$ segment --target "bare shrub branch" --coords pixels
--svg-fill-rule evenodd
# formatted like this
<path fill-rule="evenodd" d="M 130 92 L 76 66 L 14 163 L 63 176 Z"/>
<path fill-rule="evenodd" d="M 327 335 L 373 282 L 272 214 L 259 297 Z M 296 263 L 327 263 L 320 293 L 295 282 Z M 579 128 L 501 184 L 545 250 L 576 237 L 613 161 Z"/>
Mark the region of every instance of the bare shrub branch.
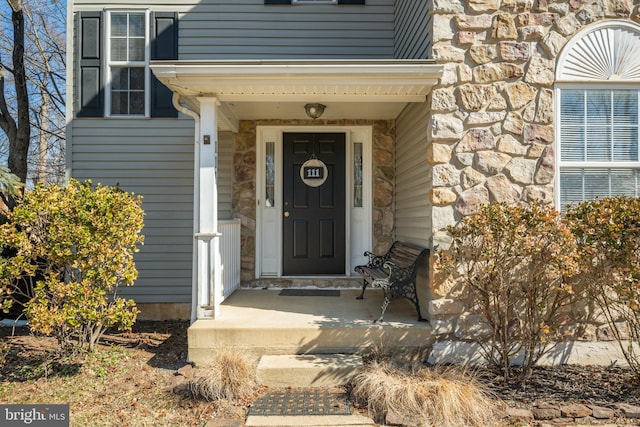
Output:
<path fill-rule="evenodd" d="M 477 341 L 484 349 L 489 362 L 501 367 L 505 378 L 510 378 L 510 366 L 516 362 L 523 364 L 526 373 L 559 340 L 564 338 L 566 318 L 561 315 L 563 309 L 569 306 L 580 296 L 567 280 L 577 272 L 578 265 L 575 239 L 556 211 L 546 205 L 510 205 L 499 203 L 492 203 L 481 208 L 478 214 L 464 218 L 457 226 L 448 228 L 454 242 L 449 250 L 440 253 L 441 266 L 467 287 L 469 294 L 469 310 L 483 315 L 491 329 L 489 337 L 478 337 Z"/>
<path fill-rule="evenodd" d="M 601 310 L 611 328 L 624 356 L 636 375 L 640 377 L 640 355 L 638 349 L 640 342 L 640 198 L 620 196 L 618 197 L 592 200 L 570 207 L 567 212 L 567 218 L 579 243 L 578 247 L 581 255 L 581 273 L 575 279 L 585 286 L 591 298 Z"/>

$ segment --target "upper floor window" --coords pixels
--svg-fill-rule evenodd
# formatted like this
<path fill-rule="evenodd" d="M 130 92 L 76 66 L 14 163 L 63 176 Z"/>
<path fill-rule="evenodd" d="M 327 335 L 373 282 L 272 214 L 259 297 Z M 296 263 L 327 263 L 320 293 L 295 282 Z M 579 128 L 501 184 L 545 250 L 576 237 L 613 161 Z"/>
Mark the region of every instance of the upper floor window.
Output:
<path fill-rule="evenodd" d="M 172 92 L 154 77 L 149 67 L 151 60 L 178 60 L 178 14 L 174 12 L 163 12 L 132 10 L 111 10 L 109 11 L 84 11 L 78 13 L 77 39 L 75 44 L 77 73 L 73 74 L 77 80 L 76 117 L 177 117 L 177 111 L 172 104 Z"/>
<path fill-rule="evenodd" d="M 559 58 L 556 73 L 556 124 L 558 173 L 556 203 L 561 210 L 568 205 L 599 197 L 601 198 L 622 195 L 635 197 L 640 196 L 640 68 L 640 26 L 626 21 L 604 21 L 588 27 L 574 37 L 565 47 Z"/>
<path fill-rule="evenodd" d="M 129 115 L 148 116 L 149 71 L 148 67 L 149 57 L 147 38 L 148 16 L 145 12 L 128 12 L 109 12 L 108 17 L 109 42 L 108 53 L 108 75 L 109 81 L 107 95 L 107 110 L 109 115 Z"/>

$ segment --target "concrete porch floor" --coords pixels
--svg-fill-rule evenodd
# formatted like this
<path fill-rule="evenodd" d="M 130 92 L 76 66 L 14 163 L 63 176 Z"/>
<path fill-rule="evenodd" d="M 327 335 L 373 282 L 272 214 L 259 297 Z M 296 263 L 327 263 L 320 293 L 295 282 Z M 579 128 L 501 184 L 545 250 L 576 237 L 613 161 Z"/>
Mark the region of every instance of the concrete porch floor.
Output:
<path fill-rule="evenodd" d="M 405 299 L 398 299 L 390 304 L 381 323 L 372 322 L 379 314 L 383 298 L 382 290 L 376 289 L 367 289 L 364 300 L 357 300 L 360 290 L 342 288 L 340 297 L 318 296 L 279 296 L 280 289 L 240 289 L 223 302 L 219 316 L 214 320 L 198 320 L 188 329 L 189 360 L 197 364 L 206 364 L 213 350 L 217 348 L 236 348 L 242 351 L 248 351 L 257 356 L 265 354 L 296 354 L 365 353 L 372 350 L 387 352 L 400 351 L 420 352 L 432 345 L 431 328 L 428 322 L 420 322 L 411 303 Z"/>

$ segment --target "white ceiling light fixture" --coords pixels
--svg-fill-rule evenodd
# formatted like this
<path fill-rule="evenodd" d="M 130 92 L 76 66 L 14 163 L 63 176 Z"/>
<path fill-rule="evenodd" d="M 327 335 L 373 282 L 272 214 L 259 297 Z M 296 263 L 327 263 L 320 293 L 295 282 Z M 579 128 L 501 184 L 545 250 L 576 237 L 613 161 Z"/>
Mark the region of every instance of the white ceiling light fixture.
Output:
<path fill-rule="evenodd" d="M 311 119 L 315 120 L 322 116 L 326 107 L 325 105 L 318 103 L 309 103 L 304 106 L 305 111 L 308 117 L 309 116 Z"/>

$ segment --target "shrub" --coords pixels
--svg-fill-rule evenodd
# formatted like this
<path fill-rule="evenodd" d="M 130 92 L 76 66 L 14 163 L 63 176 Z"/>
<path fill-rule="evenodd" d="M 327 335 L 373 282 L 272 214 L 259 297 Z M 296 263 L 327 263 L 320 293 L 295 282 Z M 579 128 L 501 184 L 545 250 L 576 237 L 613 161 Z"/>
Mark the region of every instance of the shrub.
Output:
<path fill-rule="evenodd" d="M 255 381 L 255 368 L 247 355 L 234 350 L 224 349 L 219 349 L 214 354 L 211 364 L 202 369 L 205 373 L 194 378 L 188 383 L 189 390 L 194 398 L 210 401 L 215 401 L 223 399 L 233 400 L 248 395 L 254 391 Z"/>
<path fill-rule="evenodd" d="M 406 417 L 419 425 L 429 425 L 446 427 L 473 426 L 483 427 L 494 424 L 497 406 L 490 393 L 471 376 L 461 371 L 450 369 L 442 371 L 424 367 L 415 371 L 406 370 L 386 362 L 373 362 L 355 376 L 352 382 L 351 398 L 366 406 L 373 417 L 381 422 L 391 413 Z"/>
<path fill-rule="evenodd" d="M 54 335 L 62 349 L 69 348 L 72 338 L 77 338 L 81 346 L 87 346 L 91 350 L 108 327 L 127 329 L 135 322 L 137 311 L 134 301 L 121 299 L 116 292 L 119 286 L 132 286 L 138 274 L 132 256 L 144 239 L 140 234 L 143 218 L 140 199 L 113 187 L 99 185 L 92 189 L 91 182 L 83 183 L 71 180 L 67 186 L 39 186 L 25 193 L 23 199 L 8 216 L 9 222 L 0 227 L 0 245 L 3 249 L 12 248 L 13 255 L 0 259 L 0 298 L 8 305 L 19 281 L 38 275 L 32 297 L 24 306 L 31 330 Z"/>
<path fill-rule="evenodd" d="M 6 212 L 15 205 L 21 194 L 25 184 L 21 182 L 19 177 L 11 173 L 10 169 L 0 165 L 0 222 L 6 222 Z"/>
<path fill-rule="evenodd" d="M 492 331 L 488 341 L 483 337 L 478 339 L 489 362 L 501 367 L 505 378 L 510 378 L 510 366 L 520 357 L 527 374 L 544 353 L 550 349 L 554 341 L 562 338 L 560 330 L 561 322 L 560 309 L 571 304 L 576 295 L 566 279 L 578 271 L 575 239 L 556 211 L 546 205 L 509 205 L 501 203 L 492 203 L 482 207 L 478 214 L 466 217 L 456 226 L 448 228 L 454 242 L 449 249 L 441 252 L 441 266 L 464 283 L 468 291 L 471 311 L 481 313 L 487 321 Z"/>
<path fill-rule="evenodd" d="M 578 241 L 578 247 L 581 257 L 581 274 L 577 277 L 585 286 L 591 298 L 603 313 L 615 336 L 628 363 L 638 377 L 640 374 L 640 363 L 637 346 L 640 342 L 640 198 L 620 197 L 590 200 L 568 208 L 566 216 Z"/>

